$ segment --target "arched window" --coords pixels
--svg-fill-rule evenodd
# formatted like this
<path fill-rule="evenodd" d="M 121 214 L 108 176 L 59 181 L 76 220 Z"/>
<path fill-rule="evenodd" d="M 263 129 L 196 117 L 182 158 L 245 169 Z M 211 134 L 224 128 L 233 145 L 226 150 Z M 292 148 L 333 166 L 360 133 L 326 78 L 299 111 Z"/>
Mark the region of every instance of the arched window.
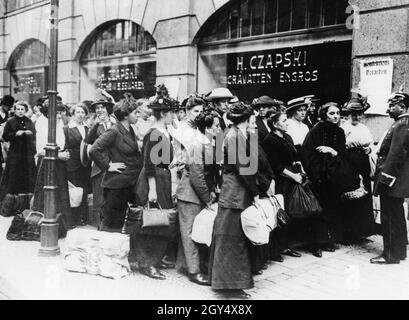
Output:
<path fill-rule="evenodd" d="M 114 57 L 120 55 L 151 53 L 156 51 L 156 43 L 152 36 L 140 26 L 130 21 L 122 21 L 111 25 L 96 34 L 91 41 L 84 52 L 81 60 L 90 60 L 110 57 Z"/>
<path fill-rule="evenodd" d="M 236 0 L 221 11 L 208 21 L 208 26 L 204 37 L 201 38 L 201 43 L 210 43 L 225 40 L 232 40 L 257 36 L 307 29 L 317 28 L 345 24 L 347 18 L 346 9 L 349 5 L 347 0 Z"/>
<path fill-rule="evenodd" d="M 48 83 L 48 78 L 49 62 L 50 56 L 48 47 L 40 41 L 32 39 L 25 42 L 18 47 L 13 53 L 10 58 L 9 67 L 11 78 L 11 94 L 15 96 L 17 100 L 23 100 L 29 102 L 30 104 L 34 104 L 38 98 L 46 94 Z"/>
<path fill-rule="evenodd" d="M 145 31 L 143 27 L 131 21 L 116 21 L 99 27 L 86 45 L 80 59 L 81 71 L 81 79 L 80 100 L 91 100 L 95 99 L 95 92 L 97 88 L 107 90 L 117 101 L 123 98 L 124 94 L 128 92 L 132 93 L 135 98 L 141 98 L 148 97 L 154 94 L 154 87 L 156 80 L 156 43 L 151 34 Z"/>

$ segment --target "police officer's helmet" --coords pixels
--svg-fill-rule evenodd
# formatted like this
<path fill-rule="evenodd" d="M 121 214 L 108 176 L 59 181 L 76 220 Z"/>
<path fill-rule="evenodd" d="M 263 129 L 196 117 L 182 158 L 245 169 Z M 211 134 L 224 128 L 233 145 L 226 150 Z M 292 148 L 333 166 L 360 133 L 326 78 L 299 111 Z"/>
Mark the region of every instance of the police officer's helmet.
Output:
<path fill-rule="evenodd" d="M 400 91 L 396 92 L 394 92 L 389 99 L 388 102 L 389 105 L 393 105 L 402 104 L 407 108 L 409 108 L 409 95 Z"/>

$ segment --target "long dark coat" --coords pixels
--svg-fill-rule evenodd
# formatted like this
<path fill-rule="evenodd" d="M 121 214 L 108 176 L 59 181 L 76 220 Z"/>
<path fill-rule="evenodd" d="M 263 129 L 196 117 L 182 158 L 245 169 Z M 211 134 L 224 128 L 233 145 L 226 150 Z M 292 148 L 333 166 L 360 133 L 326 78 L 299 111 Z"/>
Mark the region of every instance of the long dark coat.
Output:
<path fill-rule="evenodd" d="M 302 148 L 304 163 L 304 167 L 315 188 L 318 192 L 319 198 L 323 207 L 323 217 L 326 223 L 328 230 L 328 240 L 332 242 L 342 241 L 343 229 L 343 216 L 345 209 L 344 203 L 342 202 L 341 197 L 344 190 L 340 189 L 339 185 L 335 185 L 331 179 L 340 169 L 340 162 L 345 161 L 346 153 L 346 140 L 344 131 L 337 125 L 327 122 L 320 122 L 310 131 L 306 138 Z M 320 146 L 327 146 L 332 148 L 339 153 L 337 157 L 326 154 L 320 154 L 316 149 Z M 340 185 L 352 185 L 352 188 L 359 188 L 359 178 L 357 177 L 353 181 L 339 181 Z"/>
<path fill-rule="evenodd" d="M 36 131 L 33 122 L 25 116 L 21 117 L 14 117 L 8 120 L 5 126 L 3 138 L 6 142 L 10 142 L 10 146 L 5 169 L 0 184 L 0 200 L 2 200 L 6 194 L 12 194 L 16 195 L 21 194 L 32 194 L 34 191 L 36 175 L 36 169 L 34 157 L 36 153 L 36 146 L 35 141 Z M 22 136 L 16 136 L 16 133 L 20 130 L 28 130 L 32 132 L 32 135 L 23 134 Z"/>
<path fill-rule="evenodd" d="M 249 247 L 250 249 L 250 243 L 244 234 L 241 224 L 241 213 L 251 205 L 254 197 L 259 195 L 259 187 L 257 183 L 257 173 L 258 159 L 257 154 L 252 153 L 253 157 L 247 165 L 240 160 L 239 152 L 246 152 L 249 156 L 251 153 L 249 140 L 237 127 L 233 126 L 228 133 L 224 142 L 224 167 L 223 182 L 220 195 L 218 213 L 216 218 L 211 249 L 209 268 L 209 277 L 212 288 L 217 290 L 230 289 L 251 289 L 254 285 L 252 274 Z M 256 163 L 256 172 L 244 170 L 250 168 L 249 164 L 254 164 L 254 160 Z M 231 161 L 233 155 L 236 161 Z"/>

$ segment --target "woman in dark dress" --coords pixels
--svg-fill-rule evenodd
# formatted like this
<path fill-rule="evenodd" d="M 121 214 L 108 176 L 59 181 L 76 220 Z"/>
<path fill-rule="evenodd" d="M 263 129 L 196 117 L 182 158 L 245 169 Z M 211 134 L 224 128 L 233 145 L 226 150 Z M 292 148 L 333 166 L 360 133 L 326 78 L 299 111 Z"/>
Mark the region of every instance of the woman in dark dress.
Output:
<path fill-rule="evenodd" d="M 323 209 L 323 217 L 327 226 L 328 242 L 320 247 L 324 251 L 334 252 L 339 247 L 335 244 L 343 241 L 343 218 L 346 208 L 342 198 L 343 193 L 357 189 L 360 183 L 359 177 L 351 173 L 347 157 L 345 132 L 339 127 L 340 119 L 340 106 L 336 103 L 327 103 L 321 107 L 320 112 L 321 121 L 310 131 L 306 138 L 302 149 L 305 169 L 317 192 Z"/>
<path fill-rule="evenodd" d="M 174 209 L 175 205 L 172 198 L 172 187 L 171 174 L 169 167 L 173 159 L 173 149 L 170 135 L 167 130 L 167 126 L 171 124 L 173 120 L 173 111 L 178 108 L 178 104 L 175 100 L 158 95 L 155 99 L 149 106 L 153 110 L 153 114 L 155 121 L 152 127 L 144 137 L 142 153 L 143 159 L 143 167 L 137 185 L 137 200 L 140 206 L 146 206 L 147 204 L 164 209 Z M 176 239 L 177 235 L 175 223 L 171 223 L 170 227 L 155 227 L 143 228 L 141 232 L 135 232 L 131 234 L 131 248 L 130 261 L 138 264 L 140 272 L 154 279 L 165 280 L 166 276 L 162 272 L 158 270 L 159 267 L 166 268 L 168 266 L 161 263 L 166 254 L 170 242 Z"/>
<path fill-rule="evenodd" d="M 113 112 L 114 103 L 104 100 L 98 100 L 91 105 L 91 111 L 97 114 L 96 122 L 90 130 L 85 142 L 91 147 L 99 137 L 105 132 L 115 125 L 111 116 Z M 105 172 L 101 170 L 95 162 L 92 164 L 91 177 L 92 191 L 93 195 L 92 210 L 89 215 L 89 224 L 100 228 L 102 214 L 102 210 L 104 199 L 102 183 Z"/>
<path fill-rule="evenodd" d="M 3 140 L 10 143 L 10 146 L 7 158 L 5 170 L 2 176 L 0 187 L 0 200 L 2 201 L 7 194 L 15 195 L 19 196 L 19 203 L 23 204 L 22 210 L 29 208 L 30 199 L 33 195 L 35 185 L 36 173 L 35 159 L 36 149 L 35 138 L 36 140 L 36 131 L 33 122 L 24 115 L 28 109 L 27 105 L 18 103 L 15 107 L 15 116 L 7 121 L 4 129 Z"/>
<path fill-rule="evenodd" d="M 83 197 L 80 206 L 76 208 L 71 208 L 74 226 L 85 225 L 88 219 L 88 196 L 91 191 L 91 185 L 90 181 L 91 167 L 88 163 L 87 167 L 82 165 L 80 152 L 81 148 L 81 144 L 87 137 L 89 129 L 84 122 L 88 114 L 88 110 L 85 105 L 79 104 L 71 108 L 71 114 L 72 118 L 68 125 L 64 127 L 65 145 L 65 151 L 68 151 L 69 155 L 69 159 L 66 163 L 68 181 L 75 186 L 83 189 Z"/>
<path fill-rule="evenodd" d="M 287 133 L 287 114 L 277 113 L 270 116 L 268 123 L 272 131 L 266 138 L 263 143 L 264 150 L 265 149 L 271 165 L 276 175 L 276 193 L 284 195 L 285 208 L 289 208 L 289 203 L 294 186 L 303 183 L 303 170 L 298 151 L 291 138 Z M 292 220 L 289 226 L 278 229 L 272 233 L 271 246 L 271 253 L 281 254 L 279 250 L 287 249 L 289 241 L 296 240 L 311 244 L 310 249 L 314 256 L 318 257 L 322 257 L 322 253 L 317 244 L 321 242 L 327 242 L 325 225 L 317 219 L 309 219 L 305 221 Z M 300 257 L 293 250 L 288 249 L 281 253 L 291 256 Z M 288 212 L 290 216 L 292 212 Z"/>
<path fill-rule="evenodd" d="M 257 154 L 250 152 L 250 142 L 247 138 L 247 130 L 252 112 L 251 108 L 240 102 L 232 105 L 227 118 L 234 123 L 224 140 L 223 182 L 220 193 L 218 213 L 215 221 L 211 249 L 209 269 L 209 280 L 213 289 L 236 295 L 241 298 L 246 298 L 250 296 L 242 290 L 253 288 L 254 284 L 252 274 L 249 250 L 250 242 L 246 237 L 242 229 L 241 220 L 241 213 L 259 199 L 259 188 L 257 182 L 257 173 L 258 159 Z M 244 162 L 244 156 L 248 159 Z"/>
<path fill-rule="evenodd" d="M 262 141 L 258 140 L 258 144 L 254 144 L 258 149 L 251 151 L 258 154 L 258 170 L 257 177 L 260 190 L 260 198 L 266 198 L 275 194 L 275 176 L 268 159 L 267 155 L 263 149 L 261 143 Z M 250 256 L 253 275 L 261 275 L 268 267 L 268 262 L 270 258 L 270 246 L 268 245 L 258 246 L 250 245 Z M 250 141 L 256 137 L 259 137 L 257 119 L 254 113 L 249 120 L 249 129 Z"/>

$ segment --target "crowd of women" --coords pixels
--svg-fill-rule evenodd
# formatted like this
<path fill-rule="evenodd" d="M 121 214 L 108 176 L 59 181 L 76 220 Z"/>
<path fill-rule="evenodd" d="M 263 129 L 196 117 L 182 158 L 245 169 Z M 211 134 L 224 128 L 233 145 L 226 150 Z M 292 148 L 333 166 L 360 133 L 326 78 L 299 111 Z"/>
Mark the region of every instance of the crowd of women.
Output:
<path fill-rule="evenodd" d="M 241 297 L 249 296 L 244 291 L 253 287 L 253 276 L 262 273 L 268 266 L 269 261 L 284 262 L 283 256 L 301 258 L 298 247 L 320 259 L 323 251 L 334 252 L 340 244 L 361 244 L 377 232 L 372 205 L 370 153 L 374 150 L 372 135 L 361 121 L 369 106 L 362 97 L 353 98 L 343 106 L 333 102 L 318 104 L 314 96 L 301 97 L 285 103 L 264 95 L 247 104 L 238 100 L 227 88 L 217 88 L 207 95 L 191 94 L 180 103 L 169 97 L 164 86 L 159 86 L 155 97 L 137 100 L 128 94 L 117 104 L 106 92 L 96 101 L 86 101 L 68 108 L 59 98 L 57 109 L 57 144 L 60 148 L 56 174 L 58 189 L 57 209 L 68 229 L 87 224 L 108 232 L 121 232 L 131 206 L 152 206 L 164 210 L 177 208 L 177 221 L 168 227 L 145 228 L 131 233 L 131 251 L 129 258 L 132 269 L 155 279 L 167 279 L 162 269 L 175 268 L 183 272 L 195 283 Z M 44 212 L 44 159 L 47 142 L 49 103 L 47 97 L 40 100 L 31 113 L 27 103 L 14 101 L 7 95 L 3 99 L 0 114 L 4 129 L 2 138 L 5 166 L 0 185 L 0 195 L 3 202 L 11 195 L 31 199 L 30 208 L 36 211 Z M 260 199 L 279 194 L 284 196 L 284 208 L 289 207 L 294 185 L 305 185 L 308 180 L 322 207 L 322 214 L 306 219 L 292 219 L 288 224 L 272 231 L 269 245 L 255 246 L 246 238 L 241 225 L 241 213 Z M 195 218 L 203 209 L 215 210 L 217 204 L 211 248 L 195 243 L 190 237 Z M 256 157 L 256 170 L 244 170 L 255 164 L 241 162 L 240 152 Z M 77 188 L 83 189 L 82 197 L 74 207 L 70 191 Z M 9 118 L 10 109 L 14 114 Z M 223 141 L 219 144 L 220 133 Z"/>

